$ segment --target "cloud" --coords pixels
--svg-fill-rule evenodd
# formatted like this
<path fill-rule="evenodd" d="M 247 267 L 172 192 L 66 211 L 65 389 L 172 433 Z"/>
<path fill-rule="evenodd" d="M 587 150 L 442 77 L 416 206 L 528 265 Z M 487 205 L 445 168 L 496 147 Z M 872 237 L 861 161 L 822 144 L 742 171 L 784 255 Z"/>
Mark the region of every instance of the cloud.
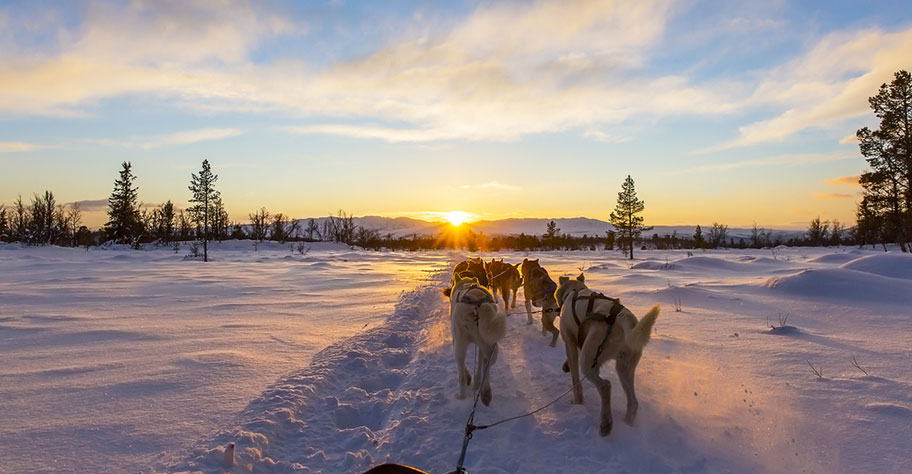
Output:
<path fill-rule="evenodd" d="M 838 193 L 815 193 L 815 198 L 820 199 L 850 199 L 854 196 L 850 194 Z"/>
<path fill-rule="evenodd" d="M 335 135 L 367 139 L 381 139 L 392 143 L 405 142 L 428 142 L 456 138 L 456 136 L 439 130 L 429 130 L 401 129 L 385 127 L 352 125 L 315 125 L 313 126 L 295 126 L 281 127 L 282 130 L 297 134 L 312 134 Z"/>
<path fill-rule="evenodd" d="M 596 141 L 607 143 L 621 143 L 626 142 L 631 140 L 631 137 L 617 136 L 600 131 L 596 130 L 589 130 L 582 135 L 587 138 L 590 138 Z"/>
<path fill-rule="evenodd" d="M 81 211 L 86 212 L 95 212 L 104 211 L 108 209 L 108 199 L 98 199 L 96 200 L 85 200 L 73 202 L 66 203 L 65 206 L 71 206 L 74 204 L 78 204 Z"/>
<path fill-rule="evenodd" d="M 520 191 L 522 188 L 519 186 L 511 185 L 507 184 L 503 184 L 497 181 L 491 181 L 491 182 L 479 184 L 467 184 L 459 186 L 460 189 L 468 190 L 469 189 L 501 190 L 502 191 Z"/>
<path fill-rule="evenodd" d="M 203 141 L 208 141 L 221 139 L 241 135 L 246 131 L 232 128 L 207 128 L 205 129 L 193 130 L 160 136 L 139 145 L 141 147 L 147 149 L 167 146 L 191 144 Z"/>
<path fill-rule="evenodd" d="M 201 129 L 178 132 L 170 134 L 148 137 L 134 137 L 126 139 L 98 139 L 86 140 L 90 143 L 103 146 L 128 147 L 136 147 L 146 149 L 150 149 L 169 146 L 193 144 L 198 142 L 216 140 L 240 135 L 246 133 L 244 130 L 232 128 L 207 128 Z"/>
<path fill-rule="evenodd" d="M 311 62 L 263 45 L 306 34 L 307 29 L 277 7 L 258 2 L 233 2 L 230 9 L 212 2 L 137 2 L 87 4 L 80 24 L 40 19 L 43 41 L 23 41 L 34 34 L 16 18 L 3 21 L 12 32 L 0 36 L 0 115 L 90 116 L 104 100 L 128 96 L 140 96 L 206 113 L 233 111 L 276 114 L 307 119 L 308 125 L 284 128 L 290 133 L 327 134 L 400 143 L 424 143 L 453 140 L 514 140 L 530 134 L 576 131 L 593 140 L 615 143 L 629 139 L 604 132 L 613 125 L 637 120 L 651 123 L 664 117 L 724 115 L 752 110 L 775 110 L 774 116 L 742 126 L 737 138 L 703 151 L 711 151 L 781 140 L 808 127 L 831 126 L 839 121 L 868 113 L 865 98 L 903 64 L 912 48 L 912 29 L 892 33 L 876 29 L 830 33 L 788 63 L 735 80 L 697 80 L 684 74 L 657 73 L 670 20 L 684 8 L 669 0 L 593 0 L 482 3 L 462 21 L 415 34 L 405 32 L 353 58 L 322 57 Z M 740 13 L 713 37 L 737 31 L 767 32 L 783 28 L 781 21 L 744 16 Z M 144 148 L 194 142 L 194 137 L 174 137 L 175 142 L 136 144 Z"/>
<path fill-rule="evenodd" d="M 677 171 L 675 174 L 684 174 L 706 172 L 718 172 L 747 167 L 763 167 L 770 166 L 789 167 L 806 165 L 845 160 L 849 159 L 856 158 L 855 154 L 841 153 L 818 153 L 796 154 L 786 154 L 756 159 L 700 166 Z"/>
<path fill-rule="evenodd" d="M 840 145 L 841 144 L 848 144 L 857 143 L 858 141 L 856 134 L 856 132 L 852 132 L 852 133 L 839 140 Z"/>
<path fill-rule="evenodd" d="M 27 152 L 34 151 L 42 148 L 46 148 L 46 146 L 36 144 L 20 142 L 0 142 L 0 153 L 4 153 Z"/>
<path fill-rule="evenodd" d="M 912 50 L 912 28 L 893 33 L 875 28 L 852 32 L 836 32 L 825 36 L 808 51 L 784 65 L 764 74 L 765 78 L 756 88 L 746 105 L 759 106 L 779 105 L 787 108 L 777 116 L 739 127 L 739 137 L 710 150 L 721 150 L 767 142 L 778 141 L 807 128 L 831 125 L 843 120 L 871 113 L 866 99 L 875 93 L 882 83 L 889 82 L 896 71 L 908 66 L 908 51 Z"/>
<path fill-rule="evenodd" d="M 478 7 L 468 18 L 450 29 L 419 37 L 403 37 L 357 58 L 317 65 L 289 57 L 256 62 L 252 59 L 258 44 L 271 38 L 301 33 L 296 27 L 257 4 L 242 3 L 227 10 L 196 2 L 183 9 L 183 3 L 134 3 L 127 9 L 114 5 L 92 5 L 81 28 L 64 29 L 57 49 L 51 53 L 0 53 L 0 113 L 77 116 L 91 113 L 93 106 L 103 99 L 143 94 L 207 112 L 233 111 L 278 112 L 318 119 L 325 123 L 285 129 L 295 133 L 321 133 L 398 142 L 427 142 L 447 140 L 513 140 L 525 135 L 581 128 L 590 129 L 636 117 L 654 118 L 687 114 L 710 115 L 736 110 L 718 85 L 696 86 L 683 76 L 643 76 L 652 50 L 660 43 L 672 11 L 670 0 L 580 0 L 570 2 L 497 3 Z M 401 128 L 354 123 L 400 122 Z M 333 118 L 345 118 L 347 125 L 332 124 Z M 589 138 L 614 140 L 618 138 L 595 134 Z"/>
<path fill-rule="evenodd" d="M 844 185 L 859 186 L 860 175 L 853 175 L 849 176 L 843 176 L 826 180 L 826 183 L 832 185 Z"/>

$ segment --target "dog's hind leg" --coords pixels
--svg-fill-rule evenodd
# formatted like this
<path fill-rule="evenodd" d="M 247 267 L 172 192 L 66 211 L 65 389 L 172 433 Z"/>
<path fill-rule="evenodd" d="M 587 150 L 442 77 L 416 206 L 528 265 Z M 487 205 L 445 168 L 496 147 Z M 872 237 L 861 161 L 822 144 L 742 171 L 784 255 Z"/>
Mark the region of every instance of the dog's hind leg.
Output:
<path fill-rule="evenodd" d="M 583 370 L 587 379 L 595 385 L 599 393 L 601 401 L 600 418 L 600 436 L 606 436 L 611 432 L 613 425 L 610 400 L 611 396 L 611 385 L 609 381 L 601 378 L 599 374 L 599 364 L 596 359 L 599 352 L 599 347 L 604 339 L 605 334 L 608 329 L 606 324 L 590 323 L 590 330 L 585 340 L 578 360 L 579 370 Z"/>
<path fill-rule="evenodd" d="M 481 400 L 485 406 L 489 406 L 492 400 L 492 390 L 490 385 L 491 371 L 491 367 L 496 360 L 495 346 L 487 347 L 479 350 L 479 355 L 482 359 L 479 365 L 484 367 L 482 375 L 483 382 L 481 388 Z"/>
<path fill-rule="evenodd" d="M 533 321 L 532 314 L 532 305 L 530 300 L 526 294 L 524 289 L 525 310 L 526 309 L 529 321 Z"/>
<path fill-rule="evenodd" d="M 454 336 L 454 349 L 458 378 L 457 377 L 458 388 L 457 399 L 464 399 L 466 396 L 466 390 L 471 381 L 471 376 L 465 364 L 465 360 L 467 351 L 468 344 L 462 341 L 458 341 Z"/>
<path fill-rule="evenodd" d="M 625 423 L 632 425 L 636 417 L 638 409 L 638 402 L 635 391 L 634 378 L 635 380 L 635 370 L 641 356 L 640 352 L 634 354 L 626 353 L 619 356 L 616 362 L 616 369 L 627 400 L 627 411 L 625 417 Z"/>
<path fill-rule="evenodd" d="M 554 325 L 554 312 L 545 312 L 545 309 L 543 309 L 542 314 L 542 322 L 543 334 L 546 334 L 546 331 L 551 333 L 552 339 L 549 345 L 551 347 L 555 347 L 558 338 L 560 333 L 558 329 Z"/>
<path fill-rule="evenodd" d="M 518 290 L 517 288 L 511 288 L 512 294 L 512 300 L 511 309 L 515 309 L 516 307 L 516 302 Z"/>
<path fill-rule="evenodd" d="M 572 404 L 583 404 L 583 391 L 580 383 L 578 350 L 575 343 L 565 340 L 565 346 L 567 358 L 565 365 L 569 369 L 573 391 L 573 395 Z"/>

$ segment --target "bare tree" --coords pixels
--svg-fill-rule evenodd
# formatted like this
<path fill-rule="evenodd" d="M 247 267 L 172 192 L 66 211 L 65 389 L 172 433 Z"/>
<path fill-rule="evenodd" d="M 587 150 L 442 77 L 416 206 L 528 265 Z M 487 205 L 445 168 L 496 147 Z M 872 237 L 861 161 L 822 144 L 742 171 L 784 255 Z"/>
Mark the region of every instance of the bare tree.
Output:
<path fill-rule="evenodd" d="M 270 215 L 264 206 L 259 211 L 249 215 L 251 223 L 250 237 L 254 240 L 261 242 L 266 239 L 269 228 L 268 220 Z"/>
<path fill-rule="evenodd" d="M 711 227 L 707 236 L 709 244 L 711 248 L 718 248 L 724 245 L 727 238 L 727 234 L 728 226 L 714 222 Z"/>

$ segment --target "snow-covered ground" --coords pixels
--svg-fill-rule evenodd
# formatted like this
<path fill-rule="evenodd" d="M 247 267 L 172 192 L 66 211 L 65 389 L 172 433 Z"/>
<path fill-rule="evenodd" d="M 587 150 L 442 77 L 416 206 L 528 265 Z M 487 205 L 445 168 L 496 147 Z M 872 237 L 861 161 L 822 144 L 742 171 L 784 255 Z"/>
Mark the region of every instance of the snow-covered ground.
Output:
<path fill-rule="evenodd" d="M 0 472 L 50 471 L 359 472 L 387 460 L 410 464 L 431 472 L 448 472 L 454 468 L 472 400 L 456 400 L 455 366 L 449 341 L 448 306 L 440 292 L 458 255 L 446 253 L 390 253 L 315 248 L 304 257 L 277 245 L 257 251 L 235 244 L 214 251 L 215 261 L 204 265 L 163 250 L 142 252 L 0 247 Z M 912 256 L 848 248 L 798 249 L 699 252 L 689 258 L 684 251 L 646 251 L 629 263 L 614 252 L 547 252 L 534 254 L 555 277 L 585 270 L 589 286 L 620 298 L 638 315 L 658 301 L 664 309 L 637 371 L 640 414 L 633 428 L 621 423 L 625 400 L 611 366 L 601 372 L 613 382 L 615 429 L 606 439 L 598 437 L 598 395 L 586 382 L 584 406 L 570 405 L 568 397 L 538 414 L 475 433 L 465 462 L 469 472 L 908 472 L 912 438 Z M 488 423 L 542 406 L 569 388 L 569 376 L 561 372 L 563 347 L 549 348 L 538 323 L 527 327 L 524 314 L 508 317 L 508 333 L 492 371 L 493 405 L 479 408 L 475 423 Z M 236 466 L 223 469 L 223 450 L 230 441 L 237 444 Z M 526 253 L 497 254 L 519 263 Z M 852 366 L 853 356 L 869 376 Z M 808 361 L 823 374 L 814 376 Z"/>

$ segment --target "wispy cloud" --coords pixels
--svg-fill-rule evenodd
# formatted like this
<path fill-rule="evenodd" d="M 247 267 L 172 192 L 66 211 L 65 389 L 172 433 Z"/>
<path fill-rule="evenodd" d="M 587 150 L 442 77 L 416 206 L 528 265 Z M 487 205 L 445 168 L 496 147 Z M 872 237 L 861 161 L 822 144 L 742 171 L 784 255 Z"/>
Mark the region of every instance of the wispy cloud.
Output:
<path fill-rule="evenodd" d="M 855 132 L 852 132 L 852 133 L 846 136 L 839 140 L 840 145 L 841 144 L 848 144 L 857 143 L 858 139 Z"/>
<path fill-rule="evenodd" d="M 860 175 L 852 175 L 848 176 L 843 176 L 826 180 L 826 183 L 832 185 L 844 185 L 859 186 Z"/>
<path fill-rule="evenodd" d="M 612 135 L 601 131 L 595 130 L 589 130 L 582 135 L 596 141 L 607 143 L 621 143 L 626 142 L 632 139 L 629 137 Z"/>
<path fill-rule="evenodd" d="M 815 198 L 820 199 L 850 199 L 854 196 L 850 194 L 840 193 L 815 193 Z"/>
<path fill-rule="evenodd" d="M 809 51 L 784 65 L 764 74 L 765 78 L 745 104 L 749 106 L 784 106 L 785 110 L 775 117 L 739 127 L 739 137 L 710 149 L 721 150 L 780 140 L 805 129 L 833 124 L 846 119 L 870 113 L 867 98 L 875 92 L 882 83 L 889 82 L 896 71 L 908 66 L 908 51 L 912 50 L 912 28 L 893 33 L 874 28 L 860 31 L 845 31 L 829 34 L 816 43 Z"/>
<path fill-rule="evenodd" d="M 138 146 L 147 149 L 175 145 L 183 145 L 206 141 L 217 140 L 240 135 L 246 132 L 244 130 L 229 128 L 208 128 L 196 130 L 187 131 L 156 137 Z"/>
<path fill-rule="evenodd" d="M 97 212 L 107 210 L 108 206 L 108 199 L 99 199 L 95 200 L 85 200 L 73 202 L 69 202 L 64 205 L 69 206 L 74 204 L 78 204 L 81 211 L 86 212 Z"/>
<path fill-rule="evenodd" d="M 0 153 L 28 152 L 37 150 L 43 148 L 48 148 L 45 146 L 31 143 L 17 142 L 0 142 Z"/>
<path fill-rule="evenodd" d="M 479 184 L 465 184 L 458 187 L 465 190 L 472 189 L 497 190 L 504 191 L 520 191 L 522 187 L 508 184 L 504 184 L 497 181 L 491 181 L 491 182 Z"/>
<path fill-rule="evenodd" d="M 807 165 L 851 159 L 857 156 L 853 154 L 843 153 L 809 153 L 805 154 L 786 154 L 756 159 L 700 166 L 679 170 L 674 174 L 683 174 L 707 172 L 719 172 L 748 167 L 765 167 L 770 166 L 789 167 Z"/>
<path fill-rule="evenodd" d="M 103 146 L 120 147 L 134 147 L 146 149 L 160 148 L 161 147 L 192 144 L 199 142 L 217 140 L 240 135 L 247 133 L 243 130 L 234 128 L 206 128 L 148 137 L 134 137 L 123 139 L 112 139 L 111 138 L 86 140 L 90 143 Z"/>

